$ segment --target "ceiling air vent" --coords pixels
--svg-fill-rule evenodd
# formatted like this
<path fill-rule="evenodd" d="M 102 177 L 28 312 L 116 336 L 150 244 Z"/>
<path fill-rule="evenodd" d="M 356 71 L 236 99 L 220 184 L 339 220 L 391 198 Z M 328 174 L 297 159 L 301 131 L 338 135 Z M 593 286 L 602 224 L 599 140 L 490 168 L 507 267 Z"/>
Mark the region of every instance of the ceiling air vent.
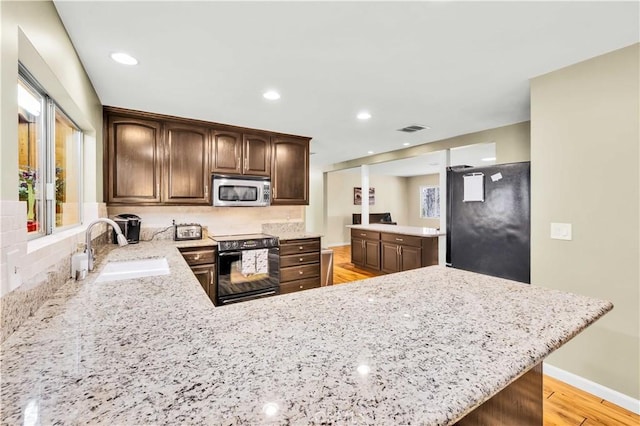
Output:
<path fill-rule="evenodd" d="M 411 133 L 423 130 L 429 128 L 425 126 L 415 125 L 412 125 L 405 127 L 397 130 L 399 131 L 409 133 Z"/>

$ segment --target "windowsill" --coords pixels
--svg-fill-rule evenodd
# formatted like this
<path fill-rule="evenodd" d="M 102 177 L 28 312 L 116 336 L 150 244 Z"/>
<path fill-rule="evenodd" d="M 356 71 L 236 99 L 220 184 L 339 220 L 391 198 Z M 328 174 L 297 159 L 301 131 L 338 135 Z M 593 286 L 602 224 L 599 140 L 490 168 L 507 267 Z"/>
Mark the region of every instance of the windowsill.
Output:
<path fill-rule="evenodd" d="M 28 241 L 27 244 L 27 254 L 29 254 L 45 248 L 63 241 L 69 238 L 74 237 L 80 234 L 84 234 L 86 230 L 87 226 L 83 224 L 73 228 L 69 229 Z"/>

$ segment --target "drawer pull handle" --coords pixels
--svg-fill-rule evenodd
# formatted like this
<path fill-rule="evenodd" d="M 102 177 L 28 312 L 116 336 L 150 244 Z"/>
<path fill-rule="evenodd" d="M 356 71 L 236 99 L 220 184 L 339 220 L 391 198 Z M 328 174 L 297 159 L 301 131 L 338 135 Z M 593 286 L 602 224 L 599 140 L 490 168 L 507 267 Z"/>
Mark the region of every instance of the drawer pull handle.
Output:
<path fill-rule="evenodd" d="M 366 237 L 368 235 L 365 233 L 361 233 L 360 236 Z"/>
<path fill-rule="evenodd" d="M 200 259 L 200 255 L 198 254 L 194 256 L 194 260 L 199 260 Z"/>
<path fill-rule="evenodd" d="M 402 242 L 404 240 L 401 238 L 397 238 L 394 240 Z"/>

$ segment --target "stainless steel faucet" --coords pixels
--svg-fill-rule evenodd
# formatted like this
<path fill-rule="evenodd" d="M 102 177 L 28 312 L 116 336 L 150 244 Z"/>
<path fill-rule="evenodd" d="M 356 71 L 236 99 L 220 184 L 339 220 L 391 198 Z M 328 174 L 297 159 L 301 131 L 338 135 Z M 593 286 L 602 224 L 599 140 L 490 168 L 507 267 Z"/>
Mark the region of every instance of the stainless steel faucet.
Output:
<path fill-rule="evenodd" d="M 89 224 L 86 231 L 86 249 L 88 260 L 88 270 L 92 272 L 94 265 L 94 256 L 93 251 L 91 245 L 91 231 L 94 225 L 103 222 L 111 225 L 114 231 L 117 235 L 117 241 L 119 246 L 125 246 L 128 244 L 127 240 L 117 223 L 110 219 L 106 218 L 99 218 Z"/>

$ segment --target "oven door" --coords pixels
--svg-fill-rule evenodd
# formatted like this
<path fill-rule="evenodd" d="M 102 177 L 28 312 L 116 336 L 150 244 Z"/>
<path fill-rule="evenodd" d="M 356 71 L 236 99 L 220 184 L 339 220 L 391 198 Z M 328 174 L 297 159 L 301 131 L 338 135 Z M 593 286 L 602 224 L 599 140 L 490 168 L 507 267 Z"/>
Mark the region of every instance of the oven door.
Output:
<path fill-rule="evenodd" d="M 279 293 L 279 248 L 274 248 L 219 252 L 218 259 L 217 297 L 219 305 L 273 295 Z"/>

